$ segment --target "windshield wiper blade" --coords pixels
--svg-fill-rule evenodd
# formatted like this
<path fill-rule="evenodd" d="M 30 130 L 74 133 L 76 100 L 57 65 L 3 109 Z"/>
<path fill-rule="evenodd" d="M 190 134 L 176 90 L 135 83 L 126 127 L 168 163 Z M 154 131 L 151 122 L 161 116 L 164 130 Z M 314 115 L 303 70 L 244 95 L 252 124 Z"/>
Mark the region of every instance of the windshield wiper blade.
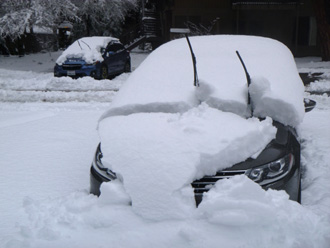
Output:
<path fill-rule="evenodd" d="M 236 53 L 244 69 L 246 76 L 248 87 L 248 105 L 250 105 L 251 111 L 251 116 L 253 116 L 253 107 L 251 102 L 251 98 L 249 89 L 251 82 L 251 78 L 248 72 L 244 62 L 240 55 L 238 51 L 236 51 Z"/>
<path fill-rule="evenodd" d="M 83 50 L 80 44 L 79 40 L 77 41 L 79 46 L 80 46 L 81 50 Z"/>
<path fill-rule="evenodd" d="M 188 44 L 191 54 L 193 64 L 194 78 L 194 85 L 195 87 L 199 87 L 199 82 L 197 72 L 197 68 L 196 64 L 197 64 L 195 55 L 192 48 L 188 35 L 190 33 L 190 29 L 175 28 L 171 28 L 170 31 L 171 33 L 184 34 Z"/>
<path fill-rule="evenodd" d="M 91 48 L 87 43 L 82 40 L 82 42 L 88 46 L 91 51 Z"/>
<path fill-rule="evenodd" d="M 199 82 L 197 73 L 196 58 L 191 45 L 190 41 L 188 37 L 188 35 L 186 32 L 185 36 L 188 43 L 192 58 L 194 73 L 194 86 L 198 87 L 199 86 Z"/>

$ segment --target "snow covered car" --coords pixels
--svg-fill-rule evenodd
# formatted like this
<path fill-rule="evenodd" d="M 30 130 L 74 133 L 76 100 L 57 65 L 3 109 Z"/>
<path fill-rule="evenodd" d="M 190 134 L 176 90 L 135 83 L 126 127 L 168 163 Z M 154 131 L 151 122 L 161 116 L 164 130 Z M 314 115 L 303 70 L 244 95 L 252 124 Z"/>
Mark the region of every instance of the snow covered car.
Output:
<path fill-rule="evenodd" d="M 126 72 L 130 72 L 131 68 L 130 57 L 129 51 L 120 43 L 118 39 L 110 37 L 86 37 L 78 40 L 68 47 L 57 60 L 54 69 L 54 76 L 57 77 L 65 76 L 76 77 L 90 76 L 97 79 L 105 79 L 111 76 Z"/>
<path fill-rule="evenodd" d="M 267 38 L 247 36 L 216 35 L 218 36 L 202 36 L 190 38 L 198 68 L 193 68 L 191 56 L 186 40 L 180 39 L 169 42 L 156 49 L 131 75 L 111 104 L 111 108 L 100 117 L 98 126 L 101 142 L 97 149 L 91 166 L 90 183 L 90 192 L 99 196 L 104 182 L 118 181 L 122 183 L 134 208 L 151 210 L 144 207 L 151 202 L 158 202 L 158 209 L 167 209 L 163 206 L 189 204 L 183 199 L 194 198 L 194 204 L 199 205 L 203 197 L 219 180 L 244 174 L 265 189 L 285 190 L 292 200 L 301 202 L 301 184 L 300 141 L 295 128 L 302 122 L 305 113 L 304 98 L 304 87 L 297 71 L 295 62 L 289 49 L 280 42 Z M 316 103 L 305 101 L 307 111 L 311 110 Z"/>

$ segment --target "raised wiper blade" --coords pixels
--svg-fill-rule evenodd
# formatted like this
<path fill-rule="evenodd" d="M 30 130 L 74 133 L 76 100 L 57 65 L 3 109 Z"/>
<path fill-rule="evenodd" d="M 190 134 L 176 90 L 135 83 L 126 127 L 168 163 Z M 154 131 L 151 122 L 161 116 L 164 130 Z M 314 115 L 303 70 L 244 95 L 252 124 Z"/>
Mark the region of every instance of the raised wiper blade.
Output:
<path fill-rule="evenodd" d="M 90 46 L 85 42 L 82 40 L 82 42 L 88 46 L 90 50 L 91 50 Z"/>
<path fill-rule="evenodd" d="M 251 111 L 251 116 L 253 116 L 253 107 L 251 102 L 251 98 L 249 89 L 251 82 L 251 78 L 248 72 L 244 62 L 238 51 L 236 51 L 236 53 L 244 69 L 246 76 L 248 87 L 248 105 L 250 105 Z"/>
<path fill-rule="evenodd" d="M 171 28 L 170 31 L 172 33 L 183 34 L 185 37 L 187 41 L 191 54 L 193 64 L 194 78 L 194 86 L 198 87 L 199 86 L 199 82 L 197 72 L 197 68 L 196 64 L 197 64 L 195 55 L 192 48 L 188 35 L 190 32 L 190 30 L 189 29 L 181 28 Z"/>
<path fill-rule="evenodd" d="M 77 41 L 79 46 L 80 46 L 81 50 L 83 50 L 80 44 L 79 40 Z"/>
<path fill-rule="evenodd" d="M 190 41 L 188 37 L 188 35 L 186 32 L 185 36 L 188 43 L 192 58 L 194 73 L 194 86 L 198 87 L 199 86 L 199 82 L 197 73 L 196 58 L 191 45 Z"/>

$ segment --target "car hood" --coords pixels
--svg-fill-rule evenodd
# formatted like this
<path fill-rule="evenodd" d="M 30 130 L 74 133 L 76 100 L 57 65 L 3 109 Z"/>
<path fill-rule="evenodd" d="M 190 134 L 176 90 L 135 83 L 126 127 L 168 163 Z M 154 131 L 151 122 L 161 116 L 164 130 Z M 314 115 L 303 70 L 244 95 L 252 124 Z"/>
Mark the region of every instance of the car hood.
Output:
<path fill-rule="evenodd" d="M 124 186 L 132 201 L 134 210 L 139 214 L 147 218 L 158 219 L 177 217 L 183 214 L 186 207 L 194 207 L 194 195 L 190 183 L 196 179 L 208 175 L 214 175 L 217 171 L 231 166 L 246 159 L 254 154 L 259 153 L 275 137 L 276 129 L 272 124 L 272 120 L 268 118 L 262 121 L 257 118 L 244 118 L 232 113 L 221 111 L 211 107 L 205 103 L 182 114 L 178 113 L 136 113 L 128 115 L 118 115 L 107 118 L 100 122 L 99 129 L 101 140 L 103 157 L 102 162 L 110 169 L 116 172 L 117 176 L 124 182 Z M 189 204 L 185 203 L 181 198 L 191 200 Z"/>
<path fill-rule="evenodd" d="M 86 63 L 84 59 L 81 57 L 68 57 L 63 64 L 84 64 Z"/>
<path fill-rule="evenodd" d="M 75 59 L 75 58 L 83 60 L 88 64 L 94 63 L 96 61 L 103 61 L 103 58 L 101 54 L 101 48 L 105 48 L 110 41 L 115 40 L 117 41 L 118 39 L 111 37 L 86 37 L 80 39 L 76 41 L 67 48 L 57 60 L 56 63 L 60 65 L 64 63 L 67 59 Z"/>

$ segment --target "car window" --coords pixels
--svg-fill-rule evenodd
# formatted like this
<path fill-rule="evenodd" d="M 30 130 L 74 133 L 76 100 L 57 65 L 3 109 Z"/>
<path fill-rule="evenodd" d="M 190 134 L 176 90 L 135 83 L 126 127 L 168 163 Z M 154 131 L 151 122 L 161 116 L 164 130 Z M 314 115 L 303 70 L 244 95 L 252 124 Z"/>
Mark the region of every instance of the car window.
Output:
<path fill-rule="evenodd" d="M 111 44 L 110 46 L 109 44 L 107 51 L 110 52 L 115 52 L 113 53 L 117 52 L 118 48 L 116 45 L 117 44 Z"/>
<path fill-rule="evenodd" d="M 119 52 L 125 49 L 123 45 L 118 43 L 114 43 L 114 44 L 109 45 L 107 50 L 109 51 L 107 52 L 115 52 L 113 53 Z"/>
<path fill-rule="evenodd" d="M 121 44 L 117 44 L 118 48 L 118 52 L 120 52 L 124 50 L 126 48 Z"/>

